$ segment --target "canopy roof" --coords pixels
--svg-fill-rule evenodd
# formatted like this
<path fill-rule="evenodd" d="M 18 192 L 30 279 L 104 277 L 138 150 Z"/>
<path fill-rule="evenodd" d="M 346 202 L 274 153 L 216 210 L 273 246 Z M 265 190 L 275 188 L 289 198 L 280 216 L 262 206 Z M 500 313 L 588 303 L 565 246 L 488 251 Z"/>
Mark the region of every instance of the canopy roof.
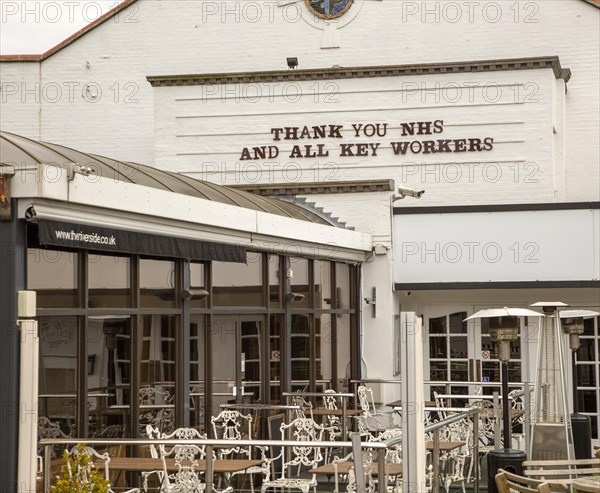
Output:
<path fill-rule="evenodd" d="M 65 168 L 73 168 L 82 173 L 91 173 L 96 176 L 110 178 L 116 181 L 131 183 L 245 208 L 325 225 L 333 226 L 327 220 L 316 213 L 292 203 L 264 197 L 240 190 L 192 178 L 184 175 L 162 170 L 146 165 L 122 161 L 83 152 L 59 145 L 36 141 L 8 132 L 0 132 L 0 164 L 11 165 L 17 168 L 31 168 L 42 164 Z"/>

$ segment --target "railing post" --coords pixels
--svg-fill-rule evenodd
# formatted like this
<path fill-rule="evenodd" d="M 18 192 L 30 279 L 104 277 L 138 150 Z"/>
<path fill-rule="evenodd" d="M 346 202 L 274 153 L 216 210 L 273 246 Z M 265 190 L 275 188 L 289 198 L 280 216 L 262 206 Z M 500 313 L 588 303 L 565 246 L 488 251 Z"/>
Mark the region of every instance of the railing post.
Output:
<path fill-rule="evenodd" d="M 474 492 L 477 493 L 479 492 L 479 431 L 479 412 L 476 412 L 473 416 L 473 447 L 472 456 L 474 476 Z"/>
<path fill-rule="evenodd" d="M 523 424 L 525 439 L 525 448 L 526 454 L 531 454 L 531 399 L 529 382 L 524 382 L 523 409 L 524 414 L 523 419 Z"/>
<path fill-rule="evenodd" d="M 365 493 L 365 478 L 363 468 L 362 453 L 361 436 L 358 434 L 354 434 L 351 436 L 352 448 L 353 460 L 354 462 L 355 478 L 357 493 Z"/>
<path fill-rule="evenodd" d="M 378 493 L 387 493 L 387 477 L 385 463 L 385 458 L 387 449 L 381 449 L 381 448 L 377 450 L 378 456 Z"/>
<path fill-rule="evenodd" d="M 213 471 L 213 445 L 207 445 L 206 448 L 206 490 L 205 488 L 206 493 L 212 493 L 214 472 Z"/>
<path fill-rule="evenodd" d="M 51 473 L 51 451 L 52 445 L 44 445 L 44 489 L 45 493 L 50 493 Z"/>
<path fill-rule="evenodd" d="M 440 476 L 439 463 L 439 450 L 440 442 L 439 433 L 439 429 L 435 429 L 433 432 L 433 455 L 432 459 L 433 463 L 433 474 L 432 489 L 433 493 L 439 493 L 440 486 L 439 481 Z"/>

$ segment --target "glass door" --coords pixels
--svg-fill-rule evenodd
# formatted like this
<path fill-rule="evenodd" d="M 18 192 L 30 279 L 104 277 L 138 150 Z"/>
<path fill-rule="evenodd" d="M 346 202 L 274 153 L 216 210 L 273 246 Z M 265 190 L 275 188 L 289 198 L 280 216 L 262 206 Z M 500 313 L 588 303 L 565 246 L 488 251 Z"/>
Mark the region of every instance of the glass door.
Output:
<path fill-rule="evenodd" d="M 212 350 L 213 403 L 216 408 L 222 403 L 261 402 L 267 402 L 261 384 L 267 356 L 263 317 L 248 315 L 232 315 L 230 316 L 214 316 L 211 330 Z"/>
<path fill-rule="evenodd" d="M 474 378 L 474 365 L 473 356 L 474 350 L 473 335 L 469 333 L 468 324 L 464 321 L 469 311 L 467 307 L 454 307 L 450 309 L 446 307 L 428 309 L 425 319 L 426 342 L 425 347 L 425 379 L 430 381 L 430 399 L 434 400 L 435 394 L 468 395 L 473 390 L 470 385 Z M 461 398 L 451 401 L 451 406 L 464 407 L 465 402 Z"/>
<path fill-rule="evenodd" d="M 430 388 L 430 397 L 433 401 L 434 393 L 448 395 L 492 395 L 494 391 L 501 392 L 501 375 L 496 345 L 490 338 L 488 324 L 485 318 L 464 323 L 465 318 L 475 312 L 488 307 L 454 306 L 452 307 L 431 307 L 426 309 L 425 324 L 425 378 L 429 380 Z M 509 382 L 514 384 L 522 382 L 521 364 L 522 343 L 521 338 L 511 344 L 511 359 L 509 363 Z M 468 403 L 465 398 L 457 398 L 450 401 L 452 406 L 463 407 Z M 524 334 L 524 326 L 520 332 Z"/>

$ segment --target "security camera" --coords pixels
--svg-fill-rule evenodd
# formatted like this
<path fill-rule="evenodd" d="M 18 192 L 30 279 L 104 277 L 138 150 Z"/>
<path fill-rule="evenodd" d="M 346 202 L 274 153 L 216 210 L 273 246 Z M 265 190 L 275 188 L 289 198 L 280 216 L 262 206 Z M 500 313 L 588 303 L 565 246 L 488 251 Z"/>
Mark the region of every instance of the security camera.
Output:
<path fill-rule="evenodd" d="M 288 294 L 287 292 L 286 298 L 288 302 L 294 302 L 299 303 L 303 301 L 305 297 L 305 295 L 298 293 L 289 292 Z"/>
<path fill-rule="evenodd" d="M 289 69 L 295 69 L 298 65 L 298 58 L 294 57 L 289 57 L 285 59 L 287 60 L 286 61 Z"/>
<path fill-rule="evenodd" d="M 408 196 L 410 197 L 417 198 L 421 198 L 421 197 L 425 192 L 425 190 L 419 190 L 407 187 L 398 187 L 397 191 L 399 195 L 394 195 L 394 200 L 399 200 L 403 199 Z"/>

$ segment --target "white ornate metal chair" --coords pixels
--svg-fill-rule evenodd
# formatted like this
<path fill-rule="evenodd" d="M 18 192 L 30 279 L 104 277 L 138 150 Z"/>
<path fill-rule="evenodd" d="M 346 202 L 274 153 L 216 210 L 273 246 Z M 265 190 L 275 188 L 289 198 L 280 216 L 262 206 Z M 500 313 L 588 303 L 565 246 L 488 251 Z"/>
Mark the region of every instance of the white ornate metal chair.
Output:
<path fill-rule="evenodd" d="M 158 470 L 146 471 L 141 472 L 142 484 L 143 491 L 148 491 L 148 483 L 149 479 L 152 475 L 156 475 L 158 484 L 162 484 L 163 480 L 163 470 L 162 469 Z M 146 427 L 146 435 L 148 439 L 160 439 L 161 435 L 160 430 L 156 428 L 149 424 Z M 157 445 L 149 445 L 149 450 L 151 458 L 160 458 L 160 453 Z"/>
<path fill-rule="evenodd" d="M 342 436 L 343 431 L 342 420 L 340 416 L 333 414 L 326 414 L 324 418 L 323 424 L 326 437 L 328 441 L 335 441 Z M 337 393 L 332 389 L 328 389 L 324 392 L 331 395 L 325 395 L 323 398 L 323 406 L 325 410 L 338 410 L 337 399 L 333 394 Z M 331 449 L 327 447 L 324 451 L 324 459 L 325 463 L 329 462 L 329 458 L 331 454 Z"/>
<path fill-rule="evenodd" d="M 140 425 L 140 436 L 145 437 L 146 426 L 149 424 L 157 428 L 163 433 L 168 433 L 172 431 L 174 427 L 174 410 L 172 406 L 175 397 L 167 390 L 161 390 L 154 387 L 146 386 L 139 389 L 139 397 L 140 415 L 139 419 Z"/>
<path fill-rule="evenodd" d="M 245 415 L 235 410 L 223 410 L 216 416 L 211 417 L 211 421 L 215 438 L 220 439 L 230 440 L 252 439 L 253 420 L 251 415 Z M 251 467 L 243 471 L 231 473 L 230 477 L 242 474 L 251 476 L 250 481 L 251 491 L 254 491 L 254 485 L 252 479 L 254 474 L 261 474 L 266 478 L 269 474 L 270 463 L 266 457 L 266 447 L 254 447 L 260 451 L 260 457 L 263 462 L 260 466 Z M 252 459 L 252 447 L 238 447 L 228 448 L 220 448 L 217 453 L 217 457 L 221 459 L 236 457 L 242 457 L 248 459 Z"/>
<path fill-rule="evenodd" d="M 67 461 L 65 467 L 67 471 L 69 478 L 75 481 L 80 485 L 82 485 L 82 489 L 76 491 L 95 491 L 95 485 L 92 474 L 92 470 L 95 469 L 94 462 L 99 460 L 103 463 L 104 477 L 105 481 L 110 481 L 110 472 L 109 470 L 110 458 L 108 453 L 100 454 L 91 447 L 80 444 L 73 447 L 70 451 L 66 451 L 66 457 L 76 458 L 77 468 L 74 471 L 69 461 Z M 139 493 L 139 488 L 134 488 L 122 493 Z M 108 493 L 114 493 L 109 483 Z M 77 460 L 83 455 L 84 460 Z"/>
<path fill-rule="evenodd" d="M 299 467 L 309 469 L 315 468 L 324 459 L 320 447 L 303 446 L 299 445 L 287 448 L 283 447 L 280 455 L 270 461 L 278 461 L 281 457 L 281 472 L 278 478 L 271 479 L 269 475 L 262 484 L 261 493 L 263 493 L 270 488 L 300 489 L 303 493 L 307 493 L 311 488 L 316 491 L 317 482 L 315 474 L 308 478 L 292 477 L 292 469 Z M 288 424 L 283 423 L 280 427 L 281 434 L 283 439 L 309 442 L 322 441 L 324 428 L 309 418 L 297 418 Z"/>
<path fill-rule="evenodd" d="M 363 435 L 367 435 L 373 433 L 378 433 L 394 427 L 393 420 L 393 413 L 389 412 L 381 412 L 376 409 L 372 389 L 361 384 L 357 389 L 358 402 L 363 414 L 357 417 L 359 432 Z"/>
<path fill-rule="evenodd" d="M 162 445 L 159 446 L 161 456 L 163 463 L 163 480 L 161 492 L 170 493 L 200 493 L 205 491 L 206 485 L 203 472 L 198 461 L 205 458 L 205 453 L 202 447 L 196 445 L 183 443 L 173 446 L 168 450 Z M 167 465 L 167 459 L 174 459 L 176 467 L 176 472 L 169 475 Z M 213 488 L 213 491 L 220 493 L 232 492 L 234 488 L 228 487 L 224 490 L 220 491 Z"/>

